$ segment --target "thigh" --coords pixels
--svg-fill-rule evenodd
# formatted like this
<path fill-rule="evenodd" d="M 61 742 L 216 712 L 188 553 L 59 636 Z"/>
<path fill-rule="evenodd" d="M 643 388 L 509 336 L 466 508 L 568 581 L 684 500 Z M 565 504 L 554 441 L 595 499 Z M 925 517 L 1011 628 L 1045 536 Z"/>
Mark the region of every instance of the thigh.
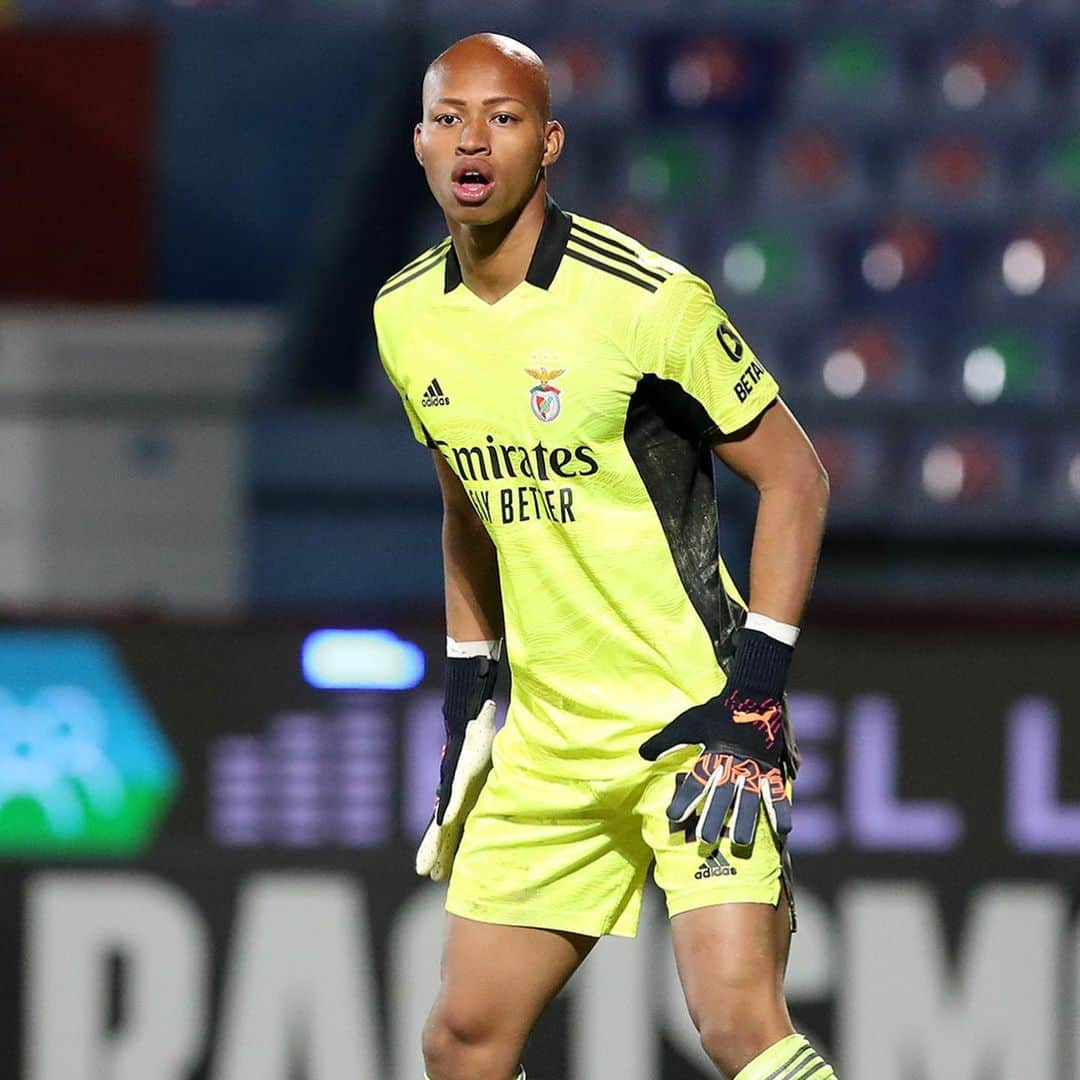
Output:
<path fill-rule="evenodd" d="M 782 990 L 792 932 L 786 902 L 783 896 L 775 906 L 764 903 L 736 903 L 697 908 L 675 916 L 671 922 L 677 968 L 692 1019 L 700 1031 L 712 1019 L 737 1013 L 752 1013 L 764 1026 L 775 1026 L 778 1038 L 791 1029 Z"/>
<path fill-rule="evenodd" d="M 428 1024 L 443 1027 L 469 1043 L 497 1041 L 515 1048 L 518 1055 L 543 1008 L 556 995 L 591 950 L 597 938 L 551 930 L 484 923 L 451 915 L 448 921 L 442 961 L 440 990 Z"/>
<path fill-rule="evenodd" d="M 553 777 L 497 762 L 467 822 L 451 875 L 447 897 L 447 911 L 477 922 L 554 930 L 593 937 L 611 933 L 633 935 L 652 853 L 642 839 L 628 798 L 617 783 Z"/>

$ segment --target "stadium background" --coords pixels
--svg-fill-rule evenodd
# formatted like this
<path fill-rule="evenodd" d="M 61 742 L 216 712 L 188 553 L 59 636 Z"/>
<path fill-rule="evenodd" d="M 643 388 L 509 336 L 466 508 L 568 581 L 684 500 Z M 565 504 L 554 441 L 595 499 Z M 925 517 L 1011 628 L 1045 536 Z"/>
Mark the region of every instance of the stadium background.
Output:
<path fill-rule="evenodd" d="M 1080 352 L 1080 11 L 1072 0 L 675 0 L 359 3 L 329 0 L 2 0 L 0 13 L 0 799 L 0 1070 L 15 1080 L 407 1080 L 420 1075 L 417 1032 L 435 987 L 442 893 L 411 875 L 411 850 L 428 814 L 441 737 L 439 503 L 427 454 L 415 446 L 374 356 L 369 299 L 387 275 L 442 234 L 408 145 L 424 63 L 460 34 L 492 28 L 523 37 L 546 57 L 569 144 L 551 185 L 563 206 L 611 221 L 699 270 L 776 376 L 830 469 L 834 502 L 816 592 L 793 675 L 793 712 L 806 757 L 795 820 L 800 920 L 788 982 L 794 1016 L 850 1080 L 1077 1080 L 1080 1076 L 1080 683 Z M 655 895 L 637 943 L 605 941 L 540 1024 L 527 1055 L 531 1080 L 691 1080 L 709 1075 L 684 1015 Z M 720 491 L 729 561 L 743 578 L 753 499 L 734 479 Z"/>

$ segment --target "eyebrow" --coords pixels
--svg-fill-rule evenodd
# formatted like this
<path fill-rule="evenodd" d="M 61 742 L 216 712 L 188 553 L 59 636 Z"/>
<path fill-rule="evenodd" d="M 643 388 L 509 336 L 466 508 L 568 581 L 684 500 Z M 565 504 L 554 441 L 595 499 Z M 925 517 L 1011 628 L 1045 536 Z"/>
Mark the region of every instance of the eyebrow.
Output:
<path fill-rule="evenodd" d="M 488 106 L 508 102 L 516 102 L 527 107 L 527 103 L 523 100 L 512 96 L 498 96 L 485 99 L 480 103 L 484 106 Z M 437 104 L 446 104 L 464 107 L 469 103 L 461 99 L 445 97 L 438 99 Z"/>

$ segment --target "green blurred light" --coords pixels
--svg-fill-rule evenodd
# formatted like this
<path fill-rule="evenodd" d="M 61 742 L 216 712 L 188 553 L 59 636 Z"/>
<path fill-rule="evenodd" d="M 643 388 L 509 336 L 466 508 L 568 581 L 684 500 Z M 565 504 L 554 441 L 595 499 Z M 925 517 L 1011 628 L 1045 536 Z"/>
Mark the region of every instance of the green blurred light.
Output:
<path fill-rule="evenodd" d="M 1075 192 L 1080 192 L 1080 135 L 1074 135 L 1063 140 L 1056 148 L 1053 157 L 1053 171 L 1056 179 L 1063 186 Z"/>
<path fill-rule="evenodd" d="M 871 38 L 861 35 L 843 35 L 832 40 L 825 48 L 823 66 L 831 81 L 839 87 L 848 90 L 864 89 L 881 80 L 886 65 L 885 54 L 880 45 Z"/>
<path fill-rule="evenodd" d="M 966 392 L 973 401 L 984 404 L 1026 396 L 1036 380 L 1038 367 L 1036 352 L 1031 341 L 1017 333 L 1002 333 L 989 336 L 970 352 L 965 363 L 964 378 Z"/>
<path fill-rule="evenodd" d="M 676 136 L 670 136 L 650 140 L 645 149 L 632 163 L 630 182 L 635 195 L 648 202 L 673 201 L 694 193 L 701 193 L 708 176 L 707 162 L 700 148 L 694 141 Z"/>
<path fill-rule="evenodd" d="M 786 286 L 794 276 L 796 268 L 795 248 L 789 240 L 781 236 L 767 233 L 755 233 L 744 235 L 733 241 L 725 253 L 723 263 L 723 274 L 726 284 L 737 292 L 745 294 L 775 292 Z"/>

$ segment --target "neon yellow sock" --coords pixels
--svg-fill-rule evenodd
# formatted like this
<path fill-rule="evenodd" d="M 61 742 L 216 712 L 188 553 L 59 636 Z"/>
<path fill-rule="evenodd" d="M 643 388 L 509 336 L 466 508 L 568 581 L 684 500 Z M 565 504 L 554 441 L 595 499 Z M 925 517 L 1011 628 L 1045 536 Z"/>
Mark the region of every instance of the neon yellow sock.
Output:
<path fill-rule="evenodd" d="M 513 1079 L 514 1080 L 526 1080 L 526 1075 L 523 1065 Z M 424 1079 L 425 1080 L 430 1080 L 426 1073 Z"/>
<path fill-rule="evenodd" d="M 764 1051 L 737 1074 L 734 1080 L 837 1080 L 833 1070 L 816 1052 L 803 1036 L 796 1033 L 782 1039 Z"/>

